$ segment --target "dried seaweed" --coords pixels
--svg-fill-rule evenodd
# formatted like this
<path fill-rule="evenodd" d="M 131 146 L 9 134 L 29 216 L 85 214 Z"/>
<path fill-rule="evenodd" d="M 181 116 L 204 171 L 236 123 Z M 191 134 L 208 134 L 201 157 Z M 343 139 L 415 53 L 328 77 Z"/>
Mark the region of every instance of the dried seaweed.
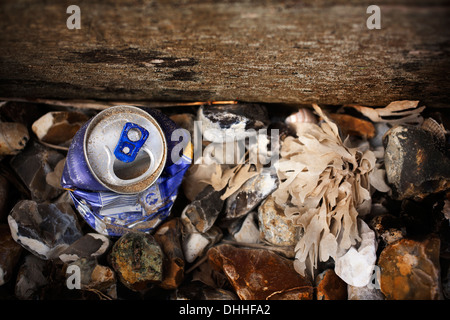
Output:
<path fill-rule="evenodd" d="M 357 225 L 357 216 L 361 213 L 365 213 L 370 209 L 371 199 L 370 186 L 385 191 L 389 188 L 384 181 L 383 172 L 378 172 L 375 154 L 369 150 L 361 151 L 356 148 L 348 147 L 340 138 L 338 128 L 317 105 L 313 105 L 314 109 L 324 121 L 320 124 L 305 123 L 296 127 L 297 137 L 287 137 L 282 144 L 280 152 L 281 158 L 276 166 L 280 185 L 273 195 L 276 203 L 284 207 L 285 215 L 291 219 L 295 225 L 301 226 L 304 230 L 304 234 L 295 247 L 296 254 L 295 267 L 298 272 L 304 276 L 306 272 L 313 277 L 318 261 L 327 261 L 330 257 L 335 258 L 343 254 L 353 245 L 360 241 Z"/>

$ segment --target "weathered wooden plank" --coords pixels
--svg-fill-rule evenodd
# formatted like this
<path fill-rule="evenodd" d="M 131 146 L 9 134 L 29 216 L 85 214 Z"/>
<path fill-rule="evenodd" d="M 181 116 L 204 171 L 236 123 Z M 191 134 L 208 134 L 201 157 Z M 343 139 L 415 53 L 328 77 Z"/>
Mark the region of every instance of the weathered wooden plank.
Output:
<path fill-rule="evenodd" d="M 234 100 L 267 102 L 336 104 L 357 103 L 368 105 L 385 105 L 393 100 L 404 99 L 420 100 L 430 106 L 441 106 L 448 103 L 450 90 L 450 4 L 446 1 L 346 1 L 274 1 L 243 0 L 220 2 L 203 0 L 193 1 L 149 1 L 127 0 L 112 1 L 2 0 L 0 15 L 0 97 L 68 99 L 180 101 Z M 372 3 L 381 7 L 381 30 L 368 30 L 366 26 L 366 9 Z M 73 3 L 81 8 L 81 30 L 69 30 L 66 26 L 66 8 Z"/>

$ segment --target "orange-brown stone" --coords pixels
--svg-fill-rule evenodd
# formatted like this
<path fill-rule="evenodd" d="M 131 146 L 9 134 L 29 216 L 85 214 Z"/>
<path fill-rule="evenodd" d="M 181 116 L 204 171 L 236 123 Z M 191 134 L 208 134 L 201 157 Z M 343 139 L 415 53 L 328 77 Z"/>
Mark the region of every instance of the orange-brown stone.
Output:
<path fill-rule="evenodd" d="M 227 277 L 229 281 L 234 288 L 240 299 L 245 300 L 311 300 L 313 297 L 313 288 L 310 281 L 296 272 L 293 266 L 293 261 L 283 257 L 271 251 L 262 249 L 256 249 L 238 248 L 227 244 L 223 244 L 212 248 L 208 251 L 208 258 L 210 263 L 215 269 L 223 272 Z"/>
<path fill-rule="evenodd" d="M 316 300 L 347 300 L 347 284 L 340 278 L 336 274 L 333 269 L 327 269 L 316 278 Z"/>
<path fill-rule="evenodd" d="M 442 295 L 440 288 L 439 273 L 440 275 L 439 257 L 440 239 L 432 237 L 422 241 L 416 241 L 409 239 L 403 239 L 388 246 L 384 249 L 380 255 L 378 264 L 381 269 L 380 284 L 381 290 L 387 299 L 396 300 L 429 300 L 440 299 Z"/>

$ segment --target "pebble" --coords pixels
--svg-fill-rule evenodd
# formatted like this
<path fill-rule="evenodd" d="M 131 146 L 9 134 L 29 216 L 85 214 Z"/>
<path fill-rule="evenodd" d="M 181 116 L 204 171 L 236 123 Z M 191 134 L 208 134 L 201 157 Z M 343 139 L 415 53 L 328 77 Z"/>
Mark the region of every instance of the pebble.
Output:
<path fill-rule="evenodd" d="M 428 195 L 444 191 L 450 187 L 450 160 L 442 151 L 432 133 L 426 130 L 414 126 L 400 125 L 392 128 L 387 132 L 384 139 L 385 151 L 385 155 L 384 159 L 386 170 L 387 180 L 392 185 L 394 193 L 393 196 L 399 200 L 410 198 L 418 201 L 422 200 Z"/>
<path fill-rule="evenodd" d="M 227 228 L 236 241 L 240 243 L 258 243 L 260 240 L 260 236 L 259 227 L 256 221 L 256 217 L 257 213 L 255 212 L 250 212 L 243 218 L 232 222 L 232 224 Z"/>
<path fill-rule="evenodd" d="M 152 235 L 139 232 L 128 232 L 119 238 L 113 246 L 109 256 L 109 260 L 111 265 L 117 274 L 120 281 L 128 288 L 134 291 L 143 292 L 150 288 L 152 284 L 159 283 L 163 280 L 163 253 L 160 246 Z"/>
<path fill-rule="evenodd" d="M 32 125 L 32 130 L 40 141 L 54 145 L 68 145 L 76 133 L 89 118 L 84 114 L 80 112 L 70 111 L 53 111 L 47 113 L 35 121 Z"/>
<path fill-rule="evenodd" d="M 337 276 L 333 269 L 327 269 L 319 274 L 315 280 L 315 284 L 316 288 L 315 292 L 316 296 L 316 300 L 347 300 L 347 284 L 341 279 Z"/>
<path fill-rule="evenodd" d="M 82 258 L 94 258 L 99 257 L 106 253 L 109 248 L 111 243 L 110 239 L 106 236 L 98 233 L 87 233 L 78 239 L 69 246 L 59 254 L 59 258 L 66 263 L 73 262 Z"/>
<path fill-rule="evenodd" d="M 328 115 L 338 126 L 342 132 L 343 136 L 345 137 L 348 135 L 361 137 L 367 139 L 371 139 L 375 137 L 376 130 L 375 129 L 374 124 L 370 121 L 362 119 L 346 114 L 333 113 Z"/>
<path fill-rule="evenodd" d="M 192 263 L 198 258 L 204 255 L 208 249 L 221 240 L 223 236 L 222 230 L 218 226 L 214 226 L 204 233 L 188 231 L 183 234 L 182 241 L 182 246 L 185 259 L 188 263 Z M 189 228 L 187 227 L 185 230 Z"/>
<path fill-rule="evenodd" d="M 182 216 L 189 220 L 189 221 L 196 230 L 196 232 L 203 233 L 207 231 L 213 226 L 221 211 L 223 206 L 224 202 L 221 198 L 223 191 L 215 191 L 211 185 L 208 186 L 196 196 L 195 200 L 186 206 L 182 214 Z"/>
<path fill-rule="evenodd" d="M 0 227 L 0 286 L 8 282 L 11 278 L 23 250 L 22 246 L 15 242 L 10 233 L 9 226 L 6 224 L 1 224 Z"/>
<path fill-rule="evenodd" d="M 28 188 L 30 190 L 32 199 L 41 202 L 53 199 L 64 191 L 60 188 L 56 188 L 48 184 L 46 180 L 48 174 L 54 171 L 60 160 L 64 159 L 64 157 L 61 153 L 41 145 L 36 142 L 30 142 L 24 150 L 13 158 L 10 162 L 11 166 Z"/>
<path fill-rule="evenodd" d="M 104 294 L 108 297 L 112 299 L 117 299 L 117 292 L 116 277 L 114 271 L 110 268 L 106 266 L 99 265 L 96 259 L 88 258 L 82 258 L 71 263 L 66 266 L 66 281 L 70 282 L 73 272 L 67 272 L 71 267 L 75 266 L 79 268 L 80 282 L 80 290 L 92 290 L 100 292 Z"/>
<path fill-rule="evenodd" d="M 262 169 L 261 173 L 249 179 L 233 194 L 227 198 L 225 206 L 225 219 L 233 219 L 241 217 L 245 215 L 254 209 L 270 194 L 278 187 L 278 179 L 276 175 L 269 170 Z"/>
<path fill-rule="evenodd" d="M 54 204 L 48 203 L 37 203 L 31 200 L 20 200 L 14 207 L 8 217 L 8 222 L 13 239 L 30 252 L 43 259 L 55 259 L 72 244 L 83 235 L 76 216 L 71 206 L 63 203 Z"/>
<path fill-rule="evenodd" d="M 439 263 L 440 241 L 437 237 L 430 237 L 422 241 L 418 241 L 410 239 L 402 239 L 386 247 L 381 253 L 378 262 L 379 267 L 381 268 L 380 285 L 382 292 L 388 300 L 431 300 L 442 299 L 442 294 L 440 286 L 440 268 Z"/>
<path fill-rule="evenodd" d="M 162 289 L 175 289 L 184 281 L 185 263 L 181 241 L 181 237 L 183 226 L 179 218 L 174 218 L 162 224 L 155 232 L 154 237 L 161 247 L 165 258 L 163 280 L 159 285 Z"/>
<path fill-rule="evenodd" d="M 335 271 L 338 276 L 348 284 L 353 286 L 360 287 L 366 286 L 370 282 L 377 258 L 376 254 L 377 246 L 375 236 L 375 232 L 369 228 L 369 227 L 362 219 L 358 219 L 358 227 L 361 239 L 358 247 L 353 246 L 343 255 L 335 259 Z"/>
<path fill-rule="evenodd" d="M 30 138 L 26 126 L 21 123 L 11 122 L 0 122 L 0 156 L 11 155 L 15 155 L 22 151 L 26 145 Z"/>
<path fill-rule="evenodd" d="M 207 256 L 210 263 L 216 270 L 221 271 L 226 275 L 231 285 L 241 300 L 313 300 L 313 287 L 310 281 L 296 272 L 293 266 L 293 261 L 285 258 L 269 250 L 241 248 L 225 244 L 220 244 L 208 250 Z"/>
<path fill-rule="evenodd" d="M 270 194 L 261 204 L 258 208 L 258 224 L 262 237 L 270 243 L 275 245 L 284 246 L 295 246 L 300 238 L 302 227 L 294 226 L 291 220 L 284 215 L 284 210 L 280 205 L 276 204 L 273 197 Z"/>
<path fill-rule="evenodd" d="M 199 108 L 197 115 L 197 120 L 201 122 L 202 126 L 201 130 L 203 135 L 203 139 L 209 141 L 218 143 L 236 141 L 244 139 L 255 134 L 258 130 L 266 127 L 269 120 L 267 110 L 265 106 L 257 104 L 235 104 L 231 105 L 221 105 L 203 106 Z"/>
<path fill-rule="evenodd" d="M 384 245 L 390 244 L 401 239 L 405 236 L 406 232 L 405 228 L 403 227 L 400 219 L 390 214 L 382 214 L 374 217 L 369 223 L 370 227 L 375 231 L 376 238 L 382 240 Z"/>

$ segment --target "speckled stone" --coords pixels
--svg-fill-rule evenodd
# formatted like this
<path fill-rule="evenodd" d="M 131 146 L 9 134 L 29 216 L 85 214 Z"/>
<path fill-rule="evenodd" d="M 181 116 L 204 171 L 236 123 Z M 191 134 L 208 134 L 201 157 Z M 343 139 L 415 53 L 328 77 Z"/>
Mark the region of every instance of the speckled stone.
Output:
<path fill-rule="evenodd" d="M 294 246 L 298 241 L 300 236 L 301 228 L 293 225 L 292 221 L 285 216 L 283 208 L 276 203 L 270 194 L 261 204 L 258 208 L 258 216 L 259 228 L 263 238 L 274 245 L 285 246 Z"/>
<path fill-rule="evenodd" d="M 111 266 L 114 268 L 120 280 L 125 286 L 134 291 L 144 291 L 153 284 L 161 282 L 163 278 L 163 254 L 161 248 L 154 238 L 149 234 L 134 232 L 129 232 L 121 237 L 114 245 L 109 256 Z"/>
<path fill-rule="evenodd" d="M 397 242 L 391 244 L 382 251 L 379 258 L 378 264 L 381 269 L 380 284 L 382 293 L 390 300 L 433 300 L 442 298 L 440 283 L 440 269 L 439 262 L 440 242 L 439 238 L 431 237 L 422 241 L 417 241 L 409 239 L 402 239 Z"/>

